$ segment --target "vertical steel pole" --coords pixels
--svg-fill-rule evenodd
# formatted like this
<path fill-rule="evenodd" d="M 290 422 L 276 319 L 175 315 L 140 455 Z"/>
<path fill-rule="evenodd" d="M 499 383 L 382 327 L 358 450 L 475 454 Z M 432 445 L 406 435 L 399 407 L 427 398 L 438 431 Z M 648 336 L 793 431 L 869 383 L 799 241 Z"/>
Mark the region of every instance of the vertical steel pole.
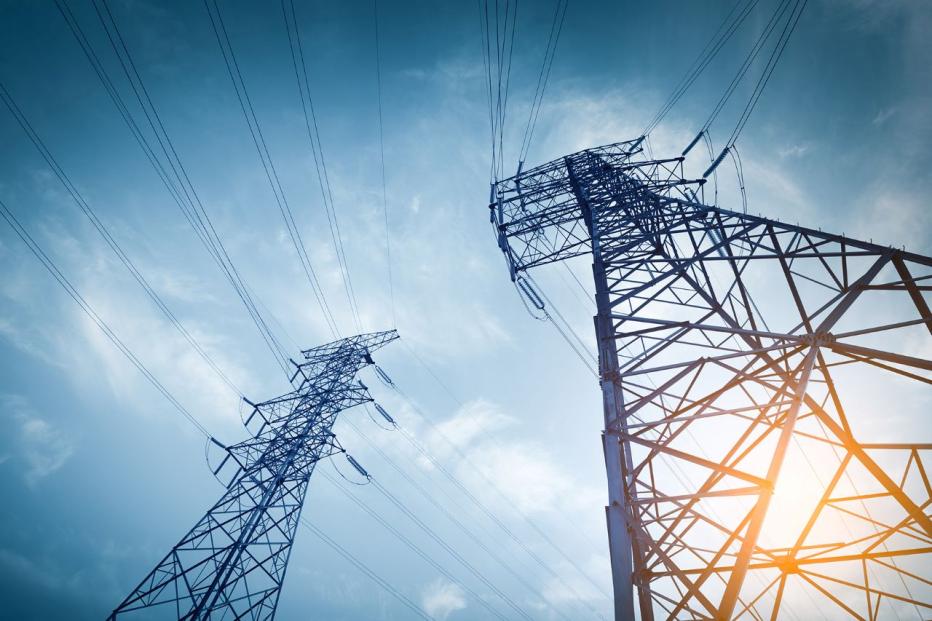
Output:
<path fill-rule="evenodd" d="M 592 210 L 585 188 L 581 187 L 574 172 L 571 159 L 565 159 L 570 182 L 590 233 L 593 258 L 592 267 L 596 291 L 597 314 L 594 320 L 599 353 L 600 382 L 602 393 L 605 431 L 602 436 L 607 478 L 609 504 L 606 508 L 606 515 L 613 583 L 615 621 L 632 621 L 636 618 L 634 612 L 634 577 L 633 558 L 636 554 L 636 539 L 632 537 L 628 516 L 630 509 L 625 491 L 625 475 L 632 469 L 631 456 L 624 451 L 619 432 L 626 430 L 623 396 L 617 382 L 619 375 L 618 355 L 611 316 L 608 281 L 602 256 L 597 219 Z M 652 607 L 648 587 L 638 585 L 640 616 L 642 621 L 653 621 Z"/>

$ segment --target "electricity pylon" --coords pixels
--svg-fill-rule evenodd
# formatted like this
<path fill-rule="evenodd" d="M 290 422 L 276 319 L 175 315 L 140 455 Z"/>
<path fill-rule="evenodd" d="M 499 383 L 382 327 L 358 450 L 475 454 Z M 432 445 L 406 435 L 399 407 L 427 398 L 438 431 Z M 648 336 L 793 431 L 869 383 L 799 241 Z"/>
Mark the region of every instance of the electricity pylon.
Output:
<path fill-rule="evenodd" d="M 902 428 L 901 412 L 929 415 L 932 258 L 703 204 L 702 182 L 683 178 L 683 158 L 646 159 L 639 139 L 579 152 L 520 173 L 493 186 L 491 219 L 514 281 L 539 302 L 525 271 L 591 253 L 597 312 L 595 324 L 604 412 L 603 442 L 608 484 L 607 518 L 616 619 L 714 619 L 839 618 L 929 618 L 932 614 L 932 490 L 925 461 L 931 449 L 928 423 Z"/>
<path fill-rule="evenodd" d="M 260 404 L 251 404 L 252 411 L 244 422 L 254 437 L 229 447 L 219 444 L 226 454 L 213 473 L 219 474 L 232 466 L 233 475 L 222 497 L 114 611 L 109 618 L 172 619 L 273 619 L 310 477 L 318 461 L 342 450 L 331 430 L 340 411 L 372 400 L 365 386 L 355 380 L 356 372 L 373 362 L 370 353 L 397 338 L 395 330 L 354 336 L 302 352 L 304 357 L 291 380 L 295 390 Z"/>

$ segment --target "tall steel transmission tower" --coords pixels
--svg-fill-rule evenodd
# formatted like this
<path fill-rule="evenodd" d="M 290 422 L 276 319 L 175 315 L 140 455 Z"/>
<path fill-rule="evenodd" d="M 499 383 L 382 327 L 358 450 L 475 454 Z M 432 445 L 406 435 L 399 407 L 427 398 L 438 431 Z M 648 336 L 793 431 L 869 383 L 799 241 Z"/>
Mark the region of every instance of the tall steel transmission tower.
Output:
<path fill-rule="evenodd" d="M 918 443 L 915 434 L 929 436 L 929 424 L 896 429 L 904 412 L 928 414 L 932 368 L 932 319 L 928 299 L 932 286 L 932 258 L 702 204 L 702 180 L 683 179 L 683 158 L 646 159 L 640 139 L 582 151 L 523 172 L 494 185 L 490 216 L 513 279 L 531 299 L 538 295 L 524 275 L 530 269 L 591 253 L 597 312 L 595 323 L 604 414 L 603 442 L 609 493 L 607 520 L 617 620 L 641 619 L 928 618 L 932 615 L 932 491 L 927 467 L 931 443 Z"/>
<path fill-rule="evenodd" d="M 245 422 L 254 437 L 223 449 L 226 455 L 214 471 L 216 475 L 232 465 L 234 473 L 223 495 L 111 614 L 110 618 L 171 619 L 273 619 L 311 474 L 319 460 L 342 450 L 331 430 L 340 411 L 372 400 L 365 386 L 355 380 L 356 372 L 372 362 L 371 353 L 398 337 L 395 330 L 354 336 L 302 352 L 304 357 L 292 378 L 294 391 L 255 405 Z"/>

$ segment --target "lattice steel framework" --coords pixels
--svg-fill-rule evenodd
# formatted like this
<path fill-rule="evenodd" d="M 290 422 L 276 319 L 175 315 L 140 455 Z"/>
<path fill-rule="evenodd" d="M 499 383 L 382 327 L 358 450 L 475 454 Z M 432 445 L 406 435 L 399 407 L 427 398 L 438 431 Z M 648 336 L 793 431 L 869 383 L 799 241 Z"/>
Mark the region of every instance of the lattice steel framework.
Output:
<path fill-rule="evenodd" d="M 304 359 L 292 376 L 293 391 L 263 403 L 251 404 L 251 412 L 244 422 L 254 437 L 227 448 L 214 440 L 224 451 L 224 458 L 214 471 L 216 475 L 232 471 L 232 477 L 222 497 L 112 613 L 110 618 L 171 619 L 273 619 L 310 478 L 317 461 L 342 450 L 331 430 L 340 411 L 372 400 L 365 386 L 355 380 L 356 372 L 372 362 L 370 353 L 398 337 L 394 330 L 355 336 L 302 352 Z"/>
<path fill-rule="evenodd" d="M 603 441 L 609 492 L 607 516 L 617 619 L 640 619 L 919 618 L 932 618 L 932 529 L 928 459 L 929 423 L 917 423 L 918 414 L 928 415 L 932 364 L 932 319 L 928 299 L 932 286 L 932 258 L 702 204 L 702 181 L 683 179 L 683 158 L 647 160 L 640 139 L 578 152 L 501 181 L 494 186 L 490 217 L 514 281 L 533 268 L 591 253 L 597 311 L 595 321 L 604 408 Z"/>

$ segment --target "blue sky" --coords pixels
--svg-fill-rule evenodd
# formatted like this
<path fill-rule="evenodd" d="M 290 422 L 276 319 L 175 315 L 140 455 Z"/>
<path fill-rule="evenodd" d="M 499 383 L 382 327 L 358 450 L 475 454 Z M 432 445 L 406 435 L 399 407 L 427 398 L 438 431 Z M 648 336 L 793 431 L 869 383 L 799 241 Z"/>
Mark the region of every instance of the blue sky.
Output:
<path fill-rule="evenodd" d="M 477 8 L 475 3 L 380 2 L 385 156 L 397 327 L 404 338 L 377 357 L 408 398 L 364 377 L 381 403 L 553 568 L 559 580 L 545 572 L 468 502 L 461 511 L 534 586 L 530 590 L 476 549 L 345 422 L 350 422 L 424 487 L 456 497 L 457 491 L 397 433 L 379 429 L 362 410 L 348 412 L 336 430 L 349 452 L 535 616 L 546 619 L 609 610 L 600 417 L 598 384 L 551 327 L 528 316 L 511 285 L 487 222 L 489 136 Z M 0 594 L 9 619 L 102 618 L 221 493 L 204 462 L 204 439 L 132 368 L 52 280 L 7 226 L 0 231 Z M 751 211 L 931 253 L 929 164 L 932 147 L 932 9 L 921 1 L 813 0 L 740 141 Z M 269 398 L 288 388 L 253 325 L 143 156 L 52 2 L 0 2 L 0 78 L 67 174 L 160 295 L 235 383 L 253 400 Z M 112 1 L 111 6 L 165 125 L 238 269 L 279 324 L 273 327 L 293 353 L 330 339 L 281 220 L 201 4 Z M 528 162 L 541 162 L 581 148 L 636 137 L 730 8 L 730 3 L 577 2 L 570 6 Z M 92 228 L 5 108 L 0 110 L 0 199 L 13 211 L 92 305 L 176 397 L 218 437 L 231 443 L 243 438 L 238 399 L 161 316 Z M 307 3 L 296 4 L 346 256 L 366 330 L 392 328 L 381 192 L 373 19 L 371 3 Z M 278 5 L 229 1 L 221 5 L 262 129 L 310 255 L 342 330 L 351 329 L 337 257 L 331 245 Z M 460 587 L 433 571 L 321 476 L 314 475 L 305 516 L 438 619 L 484 619 L 489 613 Z M 280 606 L 281 618 L 406 619 L 409 612 L 313 535 L 300 530 Z M 693 137 L 765 19 L 765 3 L 652 136 L 654 151 L 675 154 Z M 512 167 L 527 116 L 553 8 L 550 2 L 520 4 L 505 146 Z M 494 605 L 509 610 L 425 538 L 370 487 L 349 488 Z M 592 310 L 555 272 L 540 282 L 588 343 Z M 74 1 L 71 7 L 125 98 L 131 94 L 90 3 Z M 749 80 L 712 129 L 713 140 L 728 134 L 752 86 Z M 736 179 L 728 171 L 720 176 L 720 204 L 739 207 Z M 532 519 L 580 568 L 572 567 L 514 509 Z M 352 472 L 340 461 L 320 466 L 331 478 Z M 412 349 L 450 389 L 455 399 L 417 362 Z M 432 425 L 459 445 L 461 460 Z M 488 488 L 483 478 L 493 478 L 508 500 Z"/>

